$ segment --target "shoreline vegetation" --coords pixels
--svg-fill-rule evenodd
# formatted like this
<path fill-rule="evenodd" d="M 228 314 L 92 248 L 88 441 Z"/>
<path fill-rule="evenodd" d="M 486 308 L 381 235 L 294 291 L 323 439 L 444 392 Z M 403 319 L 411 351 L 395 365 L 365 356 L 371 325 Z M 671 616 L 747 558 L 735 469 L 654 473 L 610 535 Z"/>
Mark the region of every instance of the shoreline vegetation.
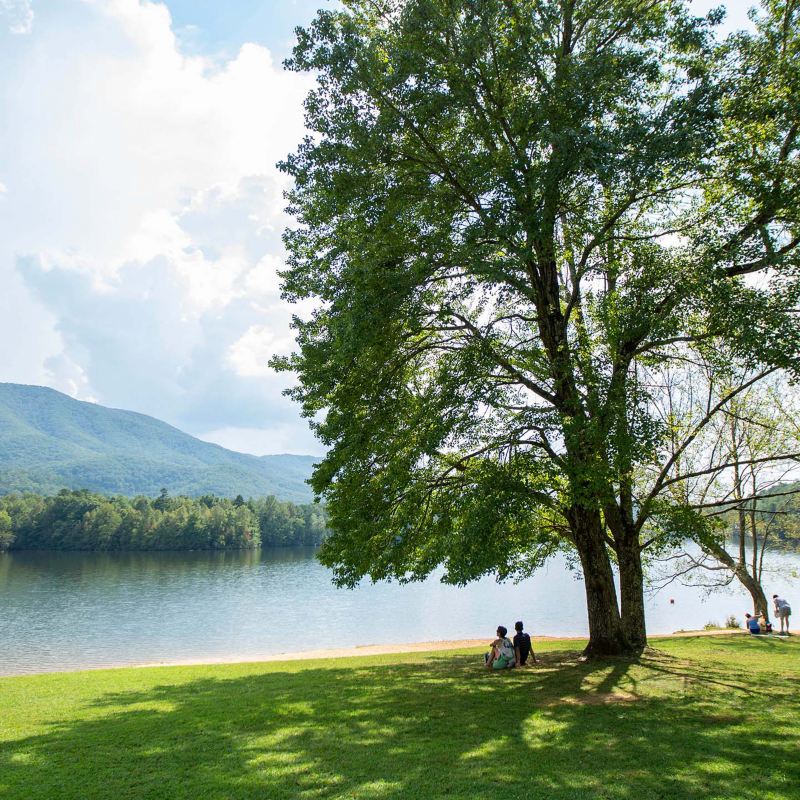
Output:
<path fill-rule="evenodd" d="M 319 545 L 327 532 L 324 507 L 318 504 L 298 504 L 271 497 L 245 499 L 240 495 L 233 500 L 206 494 L 198 497 L 170 496 L 165 489 L 155 498 L 140 496 L 132 498 L 120 495 L 108 496 L 86 490 L 65 490 L 51 496 L 32 494 L 12 494 L 0 496 L 0 550 L 152 551 L 251 549 L 276 546 Z"/>
<path fill-rule="evenodd" d="M 677 800 L 691 797 L 790 800 L 800 779 L 796 750 L 800 705 L 795 688 L 800 680 L 800 642 L 731 634 L 663 637 L 638 658 L 580 659 L 581 640 L 537 640 L 537 667 L 486 673 L 477 648 L 258 663 L 119 669 L 0 678 L 0 795 L 6 800 L 38 800 L 111 797 L 156 800 L 174 798 L 295 800 L 299 797 L 403 800 L 424 797 L 578 800 L 587 796 L 607 800 Z"/>
<path fill-rule="evenodd" d="M 282 501 L 273 496 L 246 499 L 241 495 L 231 499 L 210 494 L 197 496 L 171 495 L 164 488 L 157 497 L 144 496 L 108 495 L 85 489 L 62 489 L 55 494 L 15 493 L 0 495 L 0 553 L 11 550 L 35 550 L 109 552 L 218 550 L 256 549 L 260 547 L 320 546 L 328 534 L 326 509 L 322 504 Z M 791 518 L 788 522 L 780 519 L 773 525 L 771 550 L 780 552 L 800 550 L 800 535 Z M 792 495 L 788 500 L 790 514 L 800 513 L 800 495 Z M 768 493 L 763 497 L 764 513 L 775 513 Z M 735 528 L 729 541 L 735 545 L 740 541 Z"/>

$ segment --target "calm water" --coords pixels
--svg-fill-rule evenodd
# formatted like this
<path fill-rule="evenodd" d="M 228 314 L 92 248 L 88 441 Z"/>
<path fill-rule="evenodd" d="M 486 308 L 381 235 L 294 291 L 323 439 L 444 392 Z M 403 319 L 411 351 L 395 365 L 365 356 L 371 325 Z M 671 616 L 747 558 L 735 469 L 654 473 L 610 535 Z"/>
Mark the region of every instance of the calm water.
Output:
<path fill-rule="evenodd" d="M 435 578 L 411 586 L 365 584 L 352 591 L 333 588 L 328 571 L 317 562 L 311 549 L 225 553 L 128 553 L 108 554 L 23 552 L 0 554 L 0 674 L 8 674 L 114 665 L 229 658 L 250 658 L 286 652 L 370 644 L 490 637 L 499 623 L 510 627 L 520 617 L 534 635 L 582 635 L 587 634 L 583 585 L 557 558 L 533 578 L 518 585 L 500 585 L 489 578 L 463 589 L 444 586 Z M 721 622 L 732 612 L 740 618 L 748 606 L 747 596 L 739 590 L 706 596 L 703 590 L 673 585 L 648 597 L 648 626 L 651 633 L 697 628 L 711 620 Z M 768 583 L 769 592 L 785 594 L 800 607 L 800 583 L 794 578 L 778 577 Z M 800 571 L 800 555 L 778 557 L 783 567 Z"/>

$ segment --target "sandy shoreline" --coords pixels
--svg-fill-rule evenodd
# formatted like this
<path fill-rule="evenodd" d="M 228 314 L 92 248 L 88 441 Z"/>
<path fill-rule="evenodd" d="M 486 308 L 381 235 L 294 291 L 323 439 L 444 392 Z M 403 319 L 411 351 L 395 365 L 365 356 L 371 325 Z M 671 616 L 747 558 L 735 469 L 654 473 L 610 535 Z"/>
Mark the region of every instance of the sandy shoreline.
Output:
<path fill-rule="evenodd" d="M 412 643 L 384 644 L 372 644 L 338 648 L 322 649 L 264 655 L 254 655 L 226 657 L 215 659 L 191 660 L 160 662 L 137 665 L 143 667 L 166 666 L 182 666 L 212 664 L 254 663 L 322 659 L 420 652 L 442 651 L 485 646 L 489 639 L 463 639 L 459 640 L 447 640 Z"/>
<path fill-rule="evenodd" d="M 217 658 L 181 659 L 136 663 L 115 663 L 63 669 L 39 670 L 0 674 L 0 677 L 17 677 L 25 675 L 91 671 L 109 669 L 132 669 L 177 666 L 195 666 L 233 664 L 250 664 L 321 659 L 334 659 L 367 656 L 424 652 L 434 652 L 475 648 L 486 648 L 490 639 L 485 637 L 480 639 L 442 640 L 412 643 L 389 643 L 267 654 L 231 654 Z M 745 635 L 745 630 L 717 629 L 713 630 L 679 631 L 669 634 L 652 634 L 648 638 L 652 640 L 680 637 L 736 634 Z M 573 637 L 565 636 L 535 636 L 533 642 L 542 641 L 586 641 L 586 636 Z M 792 631 L 793 635 L 800 635 L 800 631 Z"/>
<path fill-rule="evenodd" d="M 167 661 L 135 665 L 139 667 L 174 666 L 191 666 L 209 664 L 257 663 L 302 660 L 347 658 L 362 656 L 424 652 L 434 652 L 482 647 L 486 648 L 490 641 L 490 636 L 478 639 L 439 640 L 413 643 L 375 644 L 264 655 L 229 656 L 212 659 Z M 696 636 L 708 636 L 747 633 L 741 629 L 713 629 L 715 630 L 678 631 L 668 634 L 652 634 L 647 638 L 651 640 Z M 533 642 L 542 641 L 587 641 L 587 636 L 535 636 Z"/>

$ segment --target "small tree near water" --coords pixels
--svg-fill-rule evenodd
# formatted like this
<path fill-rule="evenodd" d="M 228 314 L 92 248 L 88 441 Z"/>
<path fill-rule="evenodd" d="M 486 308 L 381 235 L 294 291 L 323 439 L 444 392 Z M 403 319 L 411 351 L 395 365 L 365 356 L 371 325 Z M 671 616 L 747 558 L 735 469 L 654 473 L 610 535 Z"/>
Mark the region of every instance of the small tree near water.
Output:
<path fill-rule="evenodd" d="M 680 494 L 685 506 L 696 510 L 693 529 L 685 531 L 699 547 L 698 551 L 681 549 L 661 560 L 661 568 L 673 578 L 712 589 L 725 587 L 737 580 L 751 595 L 753 613 L 769 620 L 771 607 L 763 584 L 770 571 L 765 571 L 765 555 L 781 543 L 780 535 L 796 527 L 796 505 L 800 492 L 800 485 L 789 480 L 796 472 L 800 456 L 800 429 L 795 422 L 798 413 L 795 390 L 779 377 L 763 378 L 754 383 L 747 369 L 736 371 L 728 360 L 724 367 L 717 363 L 702 381 L 702 370 L 694 369 L 691 396 L 700 407 L 683 409 L 685 425 L 697 427 L 696 418 L 706 419 L 705 408 L 724 396 L 729 398 L 719 413 L 704 426 L 704 430 L 684 452 L 683 476 L 670 485 L 669 489 Z"/>

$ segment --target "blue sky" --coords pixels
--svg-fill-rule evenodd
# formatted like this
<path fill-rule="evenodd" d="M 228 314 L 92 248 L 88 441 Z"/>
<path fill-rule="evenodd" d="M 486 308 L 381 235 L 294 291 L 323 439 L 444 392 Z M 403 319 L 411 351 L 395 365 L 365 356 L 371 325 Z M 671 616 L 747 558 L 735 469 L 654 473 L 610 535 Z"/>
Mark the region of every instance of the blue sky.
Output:
<path fill-rule="evenodd" d="M 254 41 L 265 45 L 280 59 L 285 58 L 294 39 L 294 29 L 299 25 L 305 25 L 313 18 L 318 8 L 332 5 L 324 0 L 244 0 L 169 0 L 167 4 L 172 15 L 175 29 L 187 44 L 200 50 L 211 51 L 216 50 L 233 52 L 245 42 Z"/>
<path fill-rule="evenodd" d="M 288 46 L 294 39 L 293 31 L 299 25 L 305 25 L 312 19 L 318 8 L 331 6 L 332 0 L 229 0 L 167 0 L 176 30 L 194 35 L 197 44 L 207 49 L 235 49 L 246 41 L 258 41 L 282 57 L 288 52 Z M 693 0 L 693 6 L 699 14 L 722 5 L 727 7 L 730 24 L 740 28 L 747 25 L 747 9 L 753 4 L 743 0 Z"/>
<path fill-rule="evenodd" d="M 208 50 L 234 50 L 247 41 L 257 41 L 267 46 L 281 59 L 285 58 L 294 39 L 295 26 L 307 24 L 314 16 L 318 8 L 331 6 L 333 0 L 286 0 L 279 2 L 271 0 L 166 0 L 177 32 L 189 45 Z M 753 3 L 742 0 L 693 0 L 693 6 L 699 15 L 722 5 L 726 6 L 728 15 L 726 29 L 748 27 L 747 10 Z"/>
<path fill-rule="evenodd" d="M 294 148 L 304 133 L 301 104 L 312 79 L 283 71 L 280 64 L 290 51 L 295 26 L 307 24 L 326 0 L 167 0 L 166 4 L 141 0 L 0 0 L 0 333 L 0 380 L 51 386 L 79 398 L 150 414 L 209 441 L 256 454 L 321 451 L 295 407 L 282 393 L 290 379 L 267 368 L 269 356 L 292 351 L 291 313 L 304 311 L 281 301 L 277 273 L 285 259 L 279 234 L 288 223 L 281 193 L 289 186 L 274 164 Z M 727 30 L 747 25 L 747 3 L 731 0 Z M 718 3 L 696 0 L 695 7 L 700 14 Z"/>

